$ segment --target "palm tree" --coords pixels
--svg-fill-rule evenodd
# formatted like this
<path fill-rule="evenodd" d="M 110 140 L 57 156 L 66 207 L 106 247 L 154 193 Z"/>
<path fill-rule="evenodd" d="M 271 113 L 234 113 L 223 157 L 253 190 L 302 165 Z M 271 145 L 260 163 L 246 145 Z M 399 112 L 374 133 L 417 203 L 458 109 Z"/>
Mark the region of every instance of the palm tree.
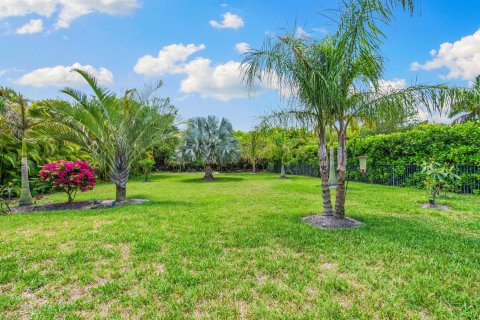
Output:
<path fill-rule="evenodd" d="M 474 121 L 480 119 L 480 75 L 478 75 L 475 80 L 472 89 L 467 93 L 466 98 L 452 105 L 451 110 L 449 114 L 449 118 L 454 118 L 453 123 L 464 123 L 468 121 Z"/>
<path fill-rule="evenodd" d="M 204 180 L 210 180 L 214 179 L 212 171 L 212 165 L 233 163 L 239 160 L 240 152 L 237 140 L 234 138 L 233 133 L 232 125 L 227 119 L 223 118 L 219 121 L 215 116 L 208 116 L 207 118 L 199 117 L 191 119 L 188 124 L 183 141 L 177 152 L 177 157 L 181 160 L 193 162 L 199 162 L 203 164 L 205 169 Z"/>
<path fill-rule="evenodd" d="M 11 89 L 5 88 L 0 88 L 0 109 L 2 109 L 4 114 L 2 118 L 6 120 L 6 125 L 11 127 L 14 132 L 18 135 L 21 143 L 21 149 L 20 153 L 21 157 L 21 186 L 19 202 L 19 206 L 33 205 L 33 199 L 30 191 L 28 171 L 27 142 L 29 138 L 29 130 L 39 124 L 38 118 L 31 117 L 30 110 L 30 102 L 20 94 Z"/>
<path fill-rule="evenodd" d="M 262 132 L 264 137 L 267 142 L 266 146 L 265 151 L 268 154 L 274 159 L 280 163 L 280 179 L 287 179 L 286 173 L 285 166 L 287 160 L 291 153 L 292 149 L 292 145 L 291 141 L 287 135 L 288 129 L 282 126 L 277 127 L 272 123 L 268 124 L 265 120 L 262 124 L 263 127 Z"/>
<path fill-rule="evenodd" d="M 304 35 L 299 36 L 293 32 L 265 40 L 263 47 L 259 50 L 249 50 L 242 63 L 244 79 L 249 87 L 254 87 L 258 80 L 276 83 L 282 91 L 290 91 L 292 98 L 288 108 L 270 113 L 266 118 L 275 118 L 311 128 L 315 131 L 318 138 L 318 151 L 322 184 L 322 195 L 324 215 L 345 218 L 345 177 L 347 161 L 346 148 L 346 135 L 349 124 L 354 120 L 383 119 L 416 111 L 419 105 L 438 108 L 447 103 L 448 97 L 455 97 L 454 91 L 445 86 L 413 86 L 406 89 L 381 88 L 380 82 L 383 74 L 383 58 L 378 50 L 384 35 L 378 27 L 379 23 L 387 23 L 391 17 L 389 6 L 379 7 L 380 0 L 359 0 L 357 1 L 346 1 L 338 23 L 337 32 L 320 40 Z M 335 128 L 338 139 L 337 164 L 337 186 L 335 210 L 332 205 L 329 185 L 328 160 L 326 134 L 329 127 Z"/>
<path fill-rule="evenodd" d="M 265 146 L 265 140 L 260 131 L 256 129 L 245 133 L 243 133 L 239 138 L 241 149 L 241 154 L 244 159 L 252 164 L 252 173 L 255 174 L 256 172 L 256 165 L 259 160 L 263 158 L 264 154 Z"/>
<path fill-rule="evenodd" d="M 169 99 L 162 99 L 151 96 L 163 85 L 159 82 L 142 90 L 128 89 L 121 99 L 113 93 L 99 85 L 94 77 L 84 71 L 76 69 L 75 72 L 82 76 L 94 92 L 92 97 L 70 88 L 66 88 L 61 91 L 74 99 L 74 104 L 53 100 L 44 102 L 50 106 L 45 117 L 49 122 L 51 134 L 61 139 L 72 142 L 82 147 L 90 153 L 98 163 L 102 163 L 108 169 L 110 176 L 116 187 L 116 202 L 122 202 L 126 200 L 126 186 L 132 165 L 147 151 L 173 137 L 178 132 L 174 123 L 177 113 L 176 109 L 170 104 Z"/>

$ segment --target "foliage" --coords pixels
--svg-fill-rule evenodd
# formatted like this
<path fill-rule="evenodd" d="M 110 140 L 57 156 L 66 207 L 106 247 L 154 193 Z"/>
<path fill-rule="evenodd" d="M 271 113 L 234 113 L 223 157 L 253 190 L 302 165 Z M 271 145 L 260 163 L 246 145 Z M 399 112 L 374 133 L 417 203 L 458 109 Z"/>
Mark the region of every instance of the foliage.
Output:
<path fill-rule="evenodd" d="M 449 114 L 449 118 L 453 118 L 453 123 L 464 123 L 468 121 L 473 121 L 480 120 L 480 74 L 476 78 L 471 91 L 468 92 L 465 98 L 459 101 L 452 105 L 451 110 Z"/>
<path fill-rule="evenodd" d="M 139 160 L 138 164 L 142 173 L 144 177 L 144 181 L 147 182 L 149 181 L 149 175 L 152 169 L 155 164 L 155 160 L 153 156 L 152 152 L 148 152 L 143 159 Z"/>
<path fill-rule="evenodd" d="M 258 129 L 254 129 L 254 130 L 246 132 L 236 131 L 234 134 L 239 142 L 240 147 L 241 159 L 251 164 L 252 168 L 252 172 L 255 173 L 257 168 L 257 163 L 265 159 L 267 155 L 266 149 L 267 143 L 265 138 Z"/>
<path fill-rule="evenodd" d="M 431 158 L 436 159 L 439 163 L 466 164 L 480 164 L 480 127 L 478 123 L 470 122 L 462 124 L 457 124 L 452 126 L 440 124 L 422 124 L 412 127 L 405 131 L 388 134 L 381 134 L 363 137 L 352 138 L 348 143 L 348 151 L 353 159 L 361 155 L 368 155 L 368 166 L 377 166 L 385 164 L 396 164 L 400 165 L 409 164 L 421 164 Z"/>
<path fill-rule="evenodd" d="M 89 190 L 92 190 L 96 182 L 95 171 L 95 167 L 91 167 L 88 163 L 81 161 L 69 162 L 60 160 L 56 162 L 44 165 L 40 172 L 40 177 L 42 181 L 50 182 L 55 190 L 67 193 L 68 197 L 68 203 L 72 202 L 75 198 L 77 191 L 85 192 Z"/>
<path fill-rule="evenodd" d="M 431 201 L 434 205 L 436 197 L 440 195 L 441 192 L 446 192 L 452 190 L 452 184 L 454 180 L 459 179 L 459 177 L 453 173 L 454 167 L 447 164 L 443 165 L 433 160 L 423 162 L 422 167 L 422 172 L 425 176 L 424 184 L 430 196 Z"/>
<path fill-rule="evenodd" d="M 14 186 L 12 182 L 11 182 L 4 186 L 0 185 L 0 214 L 8 213 L 10 212 L 10 208 L 9 201 L 12 197 L 14 194 L 13 189 L 14 191 Z"/>

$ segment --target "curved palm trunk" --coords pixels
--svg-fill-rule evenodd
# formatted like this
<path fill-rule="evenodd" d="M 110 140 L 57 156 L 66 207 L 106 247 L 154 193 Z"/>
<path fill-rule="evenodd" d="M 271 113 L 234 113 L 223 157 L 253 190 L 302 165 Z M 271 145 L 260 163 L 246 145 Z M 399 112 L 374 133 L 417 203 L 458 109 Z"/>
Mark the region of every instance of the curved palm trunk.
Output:
<path fill-rule="evenodd" d="M 337 186 L 335 207 L 334 216 L 338 218 L 345 218 L 345 205 L 346 197 L 345 178 L 347 161 L 346 144 L 346 135 L 342 127 L 339 133 L 338 139 L 337 170 Z"/>
<path fill-rule="evenodd" d="M 205 167 L 205 171 L 204 178 L 202 179 L 207 180 L 212 180 L 214 179 L 213 174 L 213 170 L 211 166 L 212 165 L 206 164 Z"/>
<path fill-rule="evenodd" d="M 28 161 L 26 156 L 27 155 L 22 153 L 21 164 L 21 190 L 19 202 L 19 206 L 24 206 L 33 205 L 33 200 L 31 194 L 29 185 L 28 166 Z"/>
<path fill-rule="evenodd" d="M 320 170 L 320 174 L 322 182 L 321 184 L 322 190 L 322 196 L 323 208 L 324 216 L 333 216 L 333 211 L 329 184 L 328 165 L 327 147 L 325 141 L 325 133 L 324 129 L 318 129 L 317 133 L 319 140 L 318 153 Z"/>
<path fill-rule="evenodd" d="M 334 153 L 334 147 L 332 146 L 330 146 L 330 155 L 329 174 L 329 184 L 331 188 L 336 188 L 337 181 L 336 174 L 335 164 Z"/>

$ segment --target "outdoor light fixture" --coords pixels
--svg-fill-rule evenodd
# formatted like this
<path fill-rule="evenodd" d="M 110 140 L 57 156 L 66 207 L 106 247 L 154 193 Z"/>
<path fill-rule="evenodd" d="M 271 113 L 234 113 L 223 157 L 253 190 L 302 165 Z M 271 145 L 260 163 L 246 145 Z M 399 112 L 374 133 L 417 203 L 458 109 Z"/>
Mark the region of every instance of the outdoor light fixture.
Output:
<path fill-rule="evenodd" d="M 358 157 L 359 161 L 360 173 L 366 173 L 367 167 L 367 160 L 368 156 L 364 155 Z"/>

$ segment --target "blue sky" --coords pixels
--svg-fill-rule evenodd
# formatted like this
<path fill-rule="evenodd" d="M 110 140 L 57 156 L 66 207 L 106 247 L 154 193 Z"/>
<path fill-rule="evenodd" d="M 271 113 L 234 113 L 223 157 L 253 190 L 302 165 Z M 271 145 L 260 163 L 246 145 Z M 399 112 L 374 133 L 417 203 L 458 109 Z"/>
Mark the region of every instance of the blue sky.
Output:
<path fill-rule="evenodd" d="M 251 97 L 238 79 L 238 63 L 241 59 L 241 51 L 248 47 L 258 48 L 268 33 L 280 33 L 283 28 L 293 29 L 296 25 L 317 38 L 334 28 L 322 14 L 325 10 L 338 7 L 338 0 L 310 1 L 272 1 L 206 1 L 120 0 L 0 0 L 0 85 L 13 87 L 32 99 L 63 97 L 59 91 L 65 84 L 87 90 L 69 70 L 71 66 L 79 66 L 97 74 L 102 83 L 119 92 L 127 88 L 137 87 L 146 82 L 162 79 L 165 85 L 158 94 L 170 97 L 184 118 L 213 114 L 229 118 L 237 129 L 248 129 L 263 110 L 284 104 L 273 88 L 266 86 Z M 386 59 L 385 85 L 404 86 L 412 82 L 433 83 L 438 82 L 467 86 L 480 71 L 480 0 L 420 0 L 419 12 L 411 16 L 401 11 L 396 12 L 396 21 L 384 29 L 387 36 L 383 49 Z"/>

